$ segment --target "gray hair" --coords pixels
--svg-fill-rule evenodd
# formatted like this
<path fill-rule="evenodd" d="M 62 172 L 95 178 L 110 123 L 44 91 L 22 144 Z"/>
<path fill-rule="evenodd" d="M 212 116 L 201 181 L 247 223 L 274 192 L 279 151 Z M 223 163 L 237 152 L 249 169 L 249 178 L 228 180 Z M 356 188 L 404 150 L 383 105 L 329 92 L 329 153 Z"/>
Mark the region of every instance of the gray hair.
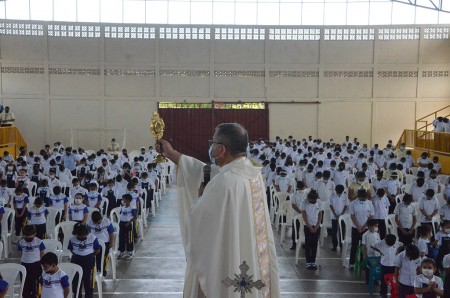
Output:
<path fill-rule="evenodd" d="M 245 154 L 247 149 L 248 143 L 248 134 L 245 128 L 241 125 L 237 123 L 224 123 L 216 126 L 216 135 L 218 140 L 225 146 L 229 153 L 233 156 L 241 155 L 243 153 Z"/>

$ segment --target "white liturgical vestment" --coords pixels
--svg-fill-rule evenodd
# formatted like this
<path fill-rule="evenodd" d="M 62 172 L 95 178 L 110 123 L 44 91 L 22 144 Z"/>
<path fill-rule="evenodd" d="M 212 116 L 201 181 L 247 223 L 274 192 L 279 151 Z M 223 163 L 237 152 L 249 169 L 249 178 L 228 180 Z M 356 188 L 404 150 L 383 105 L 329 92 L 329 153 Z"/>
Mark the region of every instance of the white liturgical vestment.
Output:
<path fill-rule="evenodd" d="M 276 298 L 280 297 L 278 269 L 274 240 L 267 207 L 265 189 L 261 174 L 261 167 L 255 165 L 245 157 L 239 158 L 220 168 L 218 172 L 207 185 L 202 196 L 198 198 L 197 191 L 203 179 L 203 163 L 191 157 L 182 155 L 178 163 L 177 179 L 181 232 L 187 260 L 187 269 L 185 278 L 184 297 L 189 298 L 206 297 L 210 298 L 225 297 L 239 297 L 240 293 L 234 292 L 234 287 L 225 287 L 221 282 L 229 276 L 232 280 L 235 275 L 240 273 L 239 266 L 245 261 L 249 267 L 248 275 L 253 275 L 253 281 L 260 280 L 266 285 L 260 290 L 252 289 L 252 293 L 247 293 L 245 297 L 257 298 L 269 297 Z"/>

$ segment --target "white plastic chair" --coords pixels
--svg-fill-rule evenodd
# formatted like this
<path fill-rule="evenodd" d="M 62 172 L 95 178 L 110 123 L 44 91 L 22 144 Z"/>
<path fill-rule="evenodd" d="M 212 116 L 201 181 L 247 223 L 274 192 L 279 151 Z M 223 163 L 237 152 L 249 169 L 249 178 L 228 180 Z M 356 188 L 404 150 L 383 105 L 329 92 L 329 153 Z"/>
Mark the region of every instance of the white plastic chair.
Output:
<path fill-rule="evenodd" d="M 61 219 L 61 215 L 62 213 L 60 209 L 55 208 L 51 207 L 47 207 L 48 212 L 47 219 L 46 227 L 47 233 L 49 238 L 55 239 L 56 237 L 54 234 L 54 232 L 56 224 L 56 218 L 57 218 Z"/>
<path fill-rule="evenodd" d="M 14 209 L 5 207 L 4 210 L 5 212 L 1 221 L 2 230 L 1 233 L 1 237 L 3 242 L 4 248 L 4 252 L 5 258 L 8 258 L 11 250 L 11 246 L 12 238 L 11 240 L 14 230 L 15 214 Z M 8 227 L 8 221 L 10 221 L 10 227 Z"/>
<path fill-rule="evenodd" d="M 294 215 L 294 211 L 292 206 L 292 202 L 290 201 L 285 201 L 281 207 L 284 211 L 285 210 L 286 215 L 286 219 L 285 222 L 282 222 L 281 227 L 281 245 L 283 242 L 285 237 L 286 231 L 288 228 L 292 228 L 292 223 Z"/>
<path fill-rule="evenodd" d="M 351 219 L 350 214 L 344 214 L 339 217 L 339 222 L 340 240 L 342 245 L 341 256 L 343 266 L 345 266 L 347 261 L 347 253 L 348 249 L 351 245 L 352 222 Z M 345 226 L 345 237 L 344 237 L 342 229 L 342 224 L 346 225 Z"/>
<path fill-rule="evenodd" d="M 396 214 L 389 214 L 387 218 L 388 223 L 387 227 L 388 233 L 395 235 L 398 239 L 398 232 L 397 230 L 398 226 L 396 221 L 395 220 Z"/>
<path fill-rule="evenodd" d="M 76 264 L 72 263 L 59 263 L 58 266 L 61 270 L 65 272 L 69 278 L 69 283 L 72 288 L 74 278 L 77 273 L 78 273 L 78 283 L 75 297 L 79 296 L 80 289 L 82 281 L 83 273 L 82 267 Z M 69 293 L 69 297 L 73 297 L 73 293 L 71 290 Z"/>
<path fill-rule="evenodd" d="M 36 195 L 37 187 L 37 183 L 32 181 L 29 181 L 27 188 L 28 188 L 29 194 L 31 197 L 35 197 Z"/>
<path fill-rule="evenodd" d="M 115 207 L 117 208 L 113 208 L 110 213 L 110 220 L 114 223 L 115 223 L 119 224 L 120 220 L 120 209 L 122 208 L 118 207 Z"/>
<path fill-rule="evenodd" d="M 43 240 L 42 240 L 45 247 L 45 252 L 52 252 L 56 254 L 58 258 L 58 263 L 61 263 L 62 256 L 63 244 L 59 241 L 55 239 L 45 239 Z"/>
<path fill-rule="evenodd" d="M 445 187 L 445 183 L 448 178 L 450 177 L 449 175 L 441 174 L 442 175 L 438 175 L 437 178 L 439 178 L 441 186 L 442 187 L 440 188 Z"/>
<path fill-rule="evenodd" d="M 396 199 L 396 204 L 400 204 L 403 200 L 404 194 L 400 194 L 396 196 L 395 201 Z"/>
<path fill-rule="evenodd" d="M 401 188 L 401 193 L 407 193 L 411 194 L 411 192 L 412 184 L 404 184 L 406 185 L 402 185 Z"/>
<path fill-rule="evenodd" d="M 304 232 L 303 232 L 305 224 L 303 218 L 301 214 L 298 214 L 298 215 L 294 217 L 294 231 L 295 235 L 298 235 L 298 238 L 296 240 L 296 247 L 295 260 L 295 264 L 299 264 L 298 263 L 300 252 L 301 245 L 305 243 L 305 239 Z M 297 230 L 297 221 L 300 223 L 299 230 Z"/>
<path fill-rule="evenodd" d="M 110 249 L 109 254 L 110 257 L 112 270 L 113 280 L 116 280 L 117 270 L 117 256 L 119 244 L 118 233 L 119 235 L 119 224 L 115 222 L 112 222 L 112 224 L 115 230 L 114 235 L 114 244 L 112 248 Z"/>
<path fill-rule="evenodd" d="M 139 217 L 139 220 L 143 221 L 142 222 L 143 227 L 147 228 L 148 226 L 146 214 L 145 202 L 143 198 L 141 197 L 139 198 L 140 202 L 140 206 L 141 214 Z M 143 237 L 143 234 L 142 235 Z"/>
<path fill-rule="evenodd" d="M 6 297 L 14 297 L 14 285 L 18 277 L 20 282 L 19 297 L 22 297 L 23 290 L 27 272 L 25 267 L 19 264 L 11 263 L 6 263 L 4 264 L 0 264 L 0 273 L 2 274 L 3 278 L 9 285 L 8 291 Z M 20 279 L 19 275 L 21 275 Z"/>
<path fill-rule="evenodd" d="M 109 204 L 109 200 L 107 198 L 103 197 L 102 196 L 102 201 L 100 205 L 100 210 L 103 217 L 107 217 L 108 213 L 107 215 Z"/>
<path fill-rule="evenodd" d="M 159 208 L 159 202 L 161 199 L 160 181 L 157 177 L 155 180 L 155 188 L 153 194 L 154 196 L 153 201 L 157 208 L 158 206 Z"/>
<path fill-rule="evenodd" d="M 285 210 L 281 210 L 281 207 L 283 203 L 284 202 L 288 199 L 286 198 L 291 194 L 287 192 L 276 192 L 274 195 L 273 202 L 274 200 L 274 213 L 275 227 L 277 227 L 277 231 L 278 230 L 280 222 L 280 218 L 285 215 Z"/>
<path fill-rule="evenodd" d="M 141 210 L 141 216 L 138 216 L 137 222 L 140 235 L 142 241 L 144 238 L 144 220 L 142 215 L 143 209 L 143 199 L 141 198 L 139 198 L 140 202 L 139 207 Z M 145 220 L 146 222 L 146 217 Z"/>
<path fill-rule="evenodd" d="M 413 175 L 409 174 L 406 174 L 405 177 L 405 184 L 412 184 L 415 180 L 417 177 Z"/>
<path fill-rule="evenodd" d="M 74 221 L 64 221 L 66 222 L 62 222 L 57 225 L 56 226 L 54 230 L 54 238 L 57 239 L 60 228 L 62 231 L 64 236 L 63 241 L 63 245 L 61 257 L 68 256 L 70 257 L 71 253 L 68 249 L 68 244 L 72 234 L 74 226 L 78 223 Z"/>
<path fill-rule="evenodd" d="M 62 182 L 59 182 L 59 186 L 61 187 L 61 194 L 65 195 L 66 194 L 66 190 L 67 186 L 66 183 Z"/>
<path fill-rule="evenodd" d="M 3 242 L 0 242 L 0 259 L 1 261 L 1 257 L 3 252 L 4 246 Z"/>
<path fill-rule="evenodd" d="M 441 206 L 447 204 L 447 203 L 444 198 L 444 194 L 442 193 L 436 193 L 435 195 L 439 202 L 440 207 Z"/>
<path fill-rule="evenodd" d="M 99 211 L 99 209 L 94 207 L 87 207 L 88 209 L 88 220 L 92 218 L 92 213 L 96 211 Z"/>
<path fill-rule="evenodd" d="M 97 284 L 99 298 L 102 298 L 103 293 L 102 289 L 103 275 L 104 267 L 105 249 L 105 244 L 103 241 L 99 240 L 99 243 L 101 247 L 101 260 L 100 272 L 97 271 L 99 270 L 96 270 L 95 275 L 95 280 Z"/>

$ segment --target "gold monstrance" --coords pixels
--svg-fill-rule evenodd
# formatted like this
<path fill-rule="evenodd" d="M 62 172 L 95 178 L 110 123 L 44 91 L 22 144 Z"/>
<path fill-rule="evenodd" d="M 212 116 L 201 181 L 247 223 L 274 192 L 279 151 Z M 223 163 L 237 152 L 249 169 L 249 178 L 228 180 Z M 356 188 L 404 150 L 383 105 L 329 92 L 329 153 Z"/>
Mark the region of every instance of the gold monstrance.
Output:
<path fill-rule="evenodd" d="M 164 120 L 160 117 L 158 112 L 155 111 L 152 116 L 150 126 L 150 130 L 156 141 L 157 143 L 163 137 L 165 126 Z M 160 152 L 152 162 L 155 163 L 162 163 L 167 162 L 167 160 Z"/>

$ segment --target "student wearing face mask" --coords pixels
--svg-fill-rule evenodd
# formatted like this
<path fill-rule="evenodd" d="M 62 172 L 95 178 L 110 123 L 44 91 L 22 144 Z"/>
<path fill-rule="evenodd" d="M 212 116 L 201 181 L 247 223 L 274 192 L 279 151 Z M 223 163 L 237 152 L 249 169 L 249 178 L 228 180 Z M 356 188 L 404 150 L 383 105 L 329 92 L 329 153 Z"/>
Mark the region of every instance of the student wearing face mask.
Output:
<path fill-rule="evenodd" d="M 437 171 L 434 169 L 432 169 L 429 173 L 429 175 L 427 179 L 426 177 L 425 184 L 427 184 L 429 189 L 432 189 L 437 193 L 441 192 L 441 188 L 440 181 L 437 177 Z"/>
<path fill-rule="evenodd" d="M 97 272 L 100 272 L 101 268 L 102 262 L 104 262 L 103 276 L 106 276 L 107 273 L 106 270 L 108 264 L 109 256 L 109 250 L 113 247 L 114 243 L 114 234 L 115 230 L 112 223 L 109 219 L 103 217 L 99 211 L 94 211 L 91 216 L 91 217 L 86 224 L 92 234 L 96 236 L 97 238 L 105 243 L 105 249 L 104 260 L 101 259 L 101 251 L 96 257 L 96 264 Z"/>
<path fill-rule="evenodd" d="M 331 196 L 329 204 L 330 204 L 332 229 L 331 231 L 332 241 L 333 246 L 331 251 L 336 251 L 338 244 L 338 237 L 339 225 L 338 220 L 341 215 L 345 214 L 347 210 L 350 203 L 347 196 L 344 192 L 345 189 L 343 185 L 336 185 L 335 189 L 335 193 Z M 342 249 L 342 243 L 339 243 L 340 248 Z"/>
<path fill-rule="evenodd" d="M 445 255 L 450 254 L 450 221 L 448 220 L 442 222 L 440 231 L 436 233 L 436 240 L 438 249 L 438 253 L 436 258 L 436 262 L 438 266 L 439 269 L 444 269 L 443 264 L 443 260 Z"/>
<path fill-rule="evenodd" d="M 74 178 L 73 180 L 72 178 L 72 185 L 73 185 L 71 189 L 70 190 L 69 195 L 71 198 L 75 198 L 75 195 L 79 193 L 81 193 L 83 196 L 87 194 L 88 192 L 88 190 L 87 189 L 80 186 L 80 182 L 78 178 Z"/>
<path fill-rule="evenodd" d="M 367 260 L 367 258 L 371 258 L 380 256 L 380 254 L 372 248 L 372 245 L 380 241 L 380 236 L 378 232 L 378 224 L 377 220 L 373 219 L 371 219 L 367 221 L 368 230 L 363 234 L 361 244 L 362 244 L 363 252 L 364 259 Z M 370 267 L 370 263 L 369 261 L 366 265 L 367 270 L 366 271 L 366 283 L 368 283 L 369 279 Z"/>
<path fill-rule="evenodd" d="M 444 197 L 447 202 L 447 204 L 443 204 L 440 208 L 440 213 L 441 221 L 444 220 L 450 220 L 450 194 L 446 196 L 444 192 Z M 447 187 L 449 190 L 450 193 L 450 187 Z"/>
<path fill-rule="evenodd" d="M 307 193 L 306 193 L 305 189 L 305 185 L 302 181 L 298 181 L 296 185 L 296 190 L 292 196 L 291 195 L 291 200 L 292 206 L 294 210 L 294 214 L 297 215 L 301 214 L 301 209 L 302 203 L 306 198 Z M 295 235 L 295 233 L 293 230 L 292 235 L 292 245 L 289 250 L 295 250 L 296 248 L 296 241 L 299 237 L 299 235 Z M 300 222 L 298 221 L 292 221 L 296 223 L 297 227 L 297 233 L 301 232 L 300 229 Z"/>
<path fill-rule="evenodd" d="M 71 262 L 82 267 L 83 271 L 82 281 L 80 289 L 80 295 L 84 287 L 84 289 L 86 298 L 93 298 L 93 287 L 94 283 L 93 278 L 93 272 L 95 265 L 95 259 L 97 254 L 99 254 L 101 248 L 98 240 L 96 236 L 90 233 L 88 227 L 81 224 L 77 224 L 74 226 L 73 235 L 69 241 L 68 248 L 72 253 Z M 78 285 L 78 277 L 76 276 L 73 281 L 73 285 Z M 76 286 L 73 286 L 74 296 L 76 290 Z"/>
<path fill-rule="evenodd" d="M 42 240 L 36 237 L 36 230 L 34 225 L 25 225 L 23 228 L 23 238 L 18 244 L 18 251 L 22 253 L 21 258 L 21 264 L 26 268 L 27 274 L 25 280 L 23 292 L 23 297 L 32 298 L 36 297 L 37 293 L 37 282 L 39 277 L 42 273 L 42 269 L 40 263 L 40 259 L 44 254 L 45 246 Z"/>
<path fill-rule="evenodd" d="M 334 171 L 334 176 L 333 181 L 335 184 L 336 185 L 343 185 L 346 189 L 348 186 L 348 182 L 347 180 L 349 176 L 349 174 L 347 170 L 345 170 L 345 164 L 342 162 L 341 161 L 338 165 L 338 169 Z"/>
<path fill-rule="evenodd" d="M 27 213 L 28 222 L 30 225 L 34 225 L 36 232 L 36 237 L 40 239 L 45 239 L 46 235 L 46 225 L 48 213 L 49 213 L 47 209 L 43 203 L 42 199 L 38 197 L 34 201 L 33 206 L 27 210 L 28 214 Z"/>
<path fill-rule="evenodd" d="M 41 298 L 68 298 L 70 291 L 70 284 L 68 275 L 58 267 L 58 257 L 53 252 L 49 252 L 44 254 L 40 261 L 40 264 L 42 268 L 42 274 L 39 278 L 39 282 L 41 289 Z"/>
<path fill-rule="evenodd" d="M 119 258 L 131 259 L 134 255 L 133 254 L 134 249 L 133 232 L 133 224 L 137 217 L 137 212 L 136 208 L 131 205 L 133 199 L 131 194 L 124 194 L 122 197 L 122 205 L 120 210 L 119 237 L 119 247 L 118 249 L 120 253 Z"/>
<path fill-rule="evenodd" d="M 409 194 L 404 194 L 403 199 L 401 203 L 397 205 L 394 211 L 395 216 L 395 220 L 397 224 L 397 231 L 399 239 L 405 246 L 412 243 L 415 231 L 415 227 L 417 220 L 416 212 L 415 207 L 412 203 L 412 196 Z"/>
<path fill-rule="evenodd" d="M 396 236 L 392 234 L 388 234 L 385 239 L 376 243 L 372 244 L 372 249 L 378 252 L 381 256 L 381 272 L 380 295 L 381 298 L 387 298 L 387 294 L 388 288 L 384 276 L 388 274 L 392 274 L 395 273 L 395 259 L 399 248 L 403 246 L 400 242 L 397 242 Z"/>
<path fill-rule="evenodd" d="M 357 192 L 357 199 L 351 202 L 349 206 L 349 213 L 351 217 L 352 223 L 352 236 L 350 257 L 349 264 L 349 269 L 353 271 L 355 261 L 356 251 L 360 241 L 362 240 L 362 236 L 368 228 L 367 225 L 367 221 L 373 218 L 374 214 L 374 208 L 372 203 L 366 199 L 369 197 L 367 191 L 363 189 L 359 189 Z"/>
<path fill-rule="evenodd" d="M 306 200 L 303 200 L 300 208 L 301 210 L 302 217 L 305 223 L 304 229 L 305 239 L 305 248 L 306 268 L 309 269 L 316 270 L 317 266 L 315 262 L 316 261 L 317 249 L 320 233 L 321 232 L 320 225 L 322 221 L 323 209 L 321 201 L 316 191 L 312 189 L 307 195 Z"/>
<path fill-rule="evenodd" d="M 424 183 L 425 181 L 423 177 L 418 177 L 414 183 L 413 181 L 410 191 L 412 195 L 413 199 L 414 202 L 418 202 L 425 196 L 425 192 L 428 188 L 428 185 Z"/>
<path fill-rule="evenodd" d="M 78 223 L 85 224 L 88 219 L 88 216 L 89 212 L 87 207 L 84 203 L 84 197 L 81 193 L 77 193 L 79 194 L 76 194 L 74 199 L 74 203 L 70 205 L 68 209 L 69 215 L 69 219 Z"/>
<path fill-rule="evenodd" d="M 366 176 L 364 172 L 357 172 L 355 175 L 355 182 L 352 182 L 349 186 L 349 199 L 352 201 L 356 199 L 358 191 L 361 190 L 365 190 L 369 198 L 372 196 L 371 191 L 371 185 L 367 182 L 365 182 Z"/>
<path fill-rule="evenodd" d="M 418 298 L 431 298 L 442 297 L 444 294 L 443 282 L 439 277 L 434 275 L 437 270 L 436 262 L 432 259 L 427 258 L 421 261 L 421 273 L 415 277 L 414 284 L 414 291 Z"/>
<path fill-rule="evenodd" d="M 425 197 L 422 198 L 419 203 L 420 213 L 421 213 L 420 222 L 423 225 L 429 225 L 432 229 L 433 221 L 433 217 L 438 214 L 440 206 L 438 200 L 435 196 L 435 192 L 431 189 L 427 189 L 425 193 Z"/>

